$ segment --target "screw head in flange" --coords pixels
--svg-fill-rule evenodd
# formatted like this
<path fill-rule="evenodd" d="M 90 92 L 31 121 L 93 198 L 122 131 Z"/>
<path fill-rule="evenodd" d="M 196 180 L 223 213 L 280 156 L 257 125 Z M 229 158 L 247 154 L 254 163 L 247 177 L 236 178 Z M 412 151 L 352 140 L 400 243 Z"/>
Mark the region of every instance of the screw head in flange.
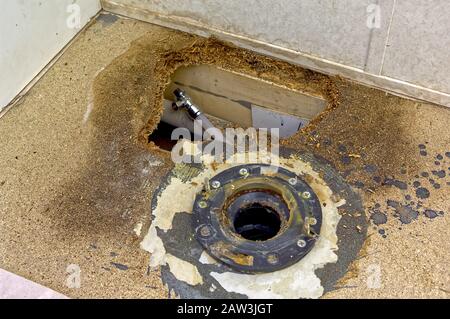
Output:
<path fill-rule="evenodd" d="M 215 189 L 218 189 L 221 185 L 222 184 L 218 181 L 212 181 L 211 183 L 211 187 Z"/>
<path fill-rule="evenodd" d="M 248 170 L 245 168 L 241 168 L 243 169 L 240 169 L 239 173 L 241 176 L 245 176 L 248 175 Z"/>
<path fill-rule="evenodd" d="M 202 237 L 209 237 L 211 234 L 211 230 L 209 226 L 205 225 L 200 227 L 199 232 Z"/>
<path fill-rule="evenodd" d="M 198 207 L 201 208 L 206 208 L 208 206 L 206 202 L 205 201 L 202 201 L 198 202 Z"/>
<path fill-rule="evenodd" d="M 306 191 L 302 193 L 302 197 L 306 199 L 312 198 L 311 197 L 311 196 L 310 192 Z"/>
<path fill-rule="evenodd" d="M 306 243 L 307 244 L 305 240 L 301 239 L 297 241 L 297 245 L 301 248 L 302 248 L 306 247 Z"/>
<path fill-rule="evenodd" d="M 267 262 L 271 264 L 277 264 L 279 261 L 279 259 L 277 255 L 275 254 L 269 254 L 267 257 Z"/>

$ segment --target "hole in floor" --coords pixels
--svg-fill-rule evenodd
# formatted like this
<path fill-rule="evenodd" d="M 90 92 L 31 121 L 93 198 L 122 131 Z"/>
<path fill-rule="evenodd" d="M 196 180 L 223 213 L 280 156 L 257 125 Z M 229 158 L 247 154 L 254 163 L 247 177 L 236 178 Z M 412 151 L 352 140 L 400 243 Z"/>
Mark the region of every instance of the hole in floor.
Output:
<path fill-rule="evenodd" d="M 279 214 L 272 208 L 259 203 L 253 203 L 238 210 L 234 218 L 234 229 L 239 235 L 246 239 L 256 241 L 264 241 L 274 237 L 279 233 L 281 226 L 281 220 Z"/>
<path fill-rule="evenodd" d="M 243 74 L 224 70 L 209 65 L 197 65 L 178 68 L 172 76 L 171 82 L 166 89 L 165 94 L 163 121 L 178 127 L 185 127 L 194 133 L 192 121 L 183 111 L 174 111 L 171 106 L 174 99 L 174 90 L 179 89 L 183 90 L 208 118 L 216 119 L 214 126 L 222 130 L 227 127 L 240 127 L 245 129 L 251 127 L 265 129 L 278 128 L 280 138 L 286 138 L 293 135 L 326 108 L 326 101 L 322 96 L 291 89 L 277 83 L 270 82 Z"/>
<path fill-rule="evenodd" d="M 161 121 L 156 128 L 148 138 L 148 142 L 152 142 L 158 147 L 163 150 L 170 151 L 176 144 L 178 140 L 172 140 L 172 133 L 177 127 L 162 121 Z M 193 137 L 191 133 L 191 141 Z"/>

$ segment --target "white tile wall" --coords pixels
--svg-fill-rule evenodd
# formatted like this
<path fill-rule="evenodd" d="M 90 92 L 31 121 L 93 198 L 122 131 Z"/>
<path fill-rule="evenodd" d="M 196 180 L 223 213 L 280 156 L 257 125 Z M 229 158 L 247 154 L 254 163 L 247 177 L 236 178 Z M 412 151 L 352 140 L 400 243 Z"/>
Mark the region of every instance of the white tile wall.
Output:
<path fill-rule="evenodd" d="M 323 72 L 342 75 L 367 84 L 402 94 L 450 106 L 450 80 L 448 76 L 450 69 L 450 0 L 294 0 L 189 0 L 101 0 L 105 9 L 143 20 L 203 35 L 212 34 L 258 52 L 275 56 Z M 379 28 L 369 28 L 367 22 L 379 11 Z"/>
<path fill-rule="evenodd" d="M 44 67 L 81 29 L 71 27 L 75 25 L 66 21 L 77 21 L 70 19 L 75 12 L 75 8 L 68 5 L 79 5 L 80 21 L 79 27 L 82 27 L 101 9 L 99 0 L 2 0 L 0 6 L 0 110 L 8 104 Z"/>

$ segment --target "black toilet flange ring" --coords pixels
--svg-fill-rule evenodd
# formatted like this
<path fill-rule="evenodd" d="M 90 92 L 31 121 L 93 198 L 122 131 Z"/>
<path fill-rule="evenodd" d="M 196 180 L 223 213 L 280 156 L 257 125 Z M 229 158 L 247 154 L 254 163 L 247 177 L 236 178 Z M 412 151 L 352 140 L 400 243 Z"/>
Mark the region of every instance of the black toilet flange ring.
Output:
<path fill-rule="evenodd" d="M 271 166 L 266 164 L 249 164 L 230 168 L 213 177 L 203 191 L 196 196 L 193 209 L 193 225 L 196 238 L 211 256 L 221 261 L 236 271 L 247 273 L 259 273 L 276 271 L 287 267 L 299 261 L 312 249 L 319 235 L 322 222 L 322 213 L 319 199 L 310 186 L 294 173 L 284 168 Z"/>

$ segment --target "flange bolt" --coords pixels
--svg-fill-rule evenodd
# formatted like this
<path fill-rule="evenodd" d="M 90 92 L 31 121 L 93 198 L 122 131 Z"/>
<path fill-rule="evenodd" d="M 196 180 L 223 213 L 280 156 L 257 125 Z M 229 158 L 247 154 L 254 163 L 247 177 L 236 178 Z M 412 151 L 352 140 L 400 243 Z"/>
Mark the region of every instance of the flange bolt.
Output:
<path fill-rule="evenodd" d="M 308 199 L 311 197 L 311 196 L 310 192 L 306 191 L 302 193 L 303 198 Z"/>
<path fill-rule="evenodd" d="M 202 208 L 206 208 L 208 206 L 206 202 L 205 201 L 201 201 L 198 203 L 198 207 L 204 209 Z"/>
<path fill-rule="evenodd" d="M 298 247 L 302 248 L 306 247 L 306 243 L 307 244 L 305 240 L 301 239 L 297 241 L 297 243 Z"/>
<path fill-rule="evenodd" d="M 211 231 L 209 227 L 206 225 L 205 225 L 200 228 L 200 235 L 203 237 L 209 237 L 211 235 Z"/>
<path fill-rule="evenodd" d="M 277 255 L 275 254 L 271 254 L 267 256 L 267 262 L 271 264 L 277 264 L 279 261 L 279 259 Z"/>
<path fill-rule="evenodd" d="M 221 186 L 221 183 L 218 181 L 213 181 L 212 183 L 211 181 L 211 186 L 212 188 L 217 189 Z"/>
<path fill-rule="evenodd" d="M 241 176 L 245 176 L 248 175 L 248 170 L 245 168 L 241 168 L 243 169 L 240 169 L 239 173 Z"/>

